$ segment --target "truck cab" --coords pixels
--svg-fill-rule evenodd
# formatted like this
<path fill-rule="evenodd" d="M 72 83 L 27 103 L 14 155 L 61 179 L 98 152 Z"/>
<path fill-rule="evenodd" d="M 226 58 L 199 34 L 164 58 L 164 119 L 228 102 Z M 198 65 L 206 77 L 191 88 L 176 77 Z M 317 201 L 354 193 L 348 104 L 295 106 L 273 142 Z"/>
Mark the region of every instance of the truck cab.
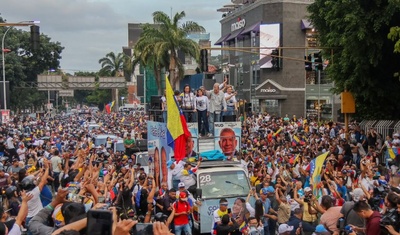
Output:
<path fill-rule="evenodd" d="M 245 170 L 241 167 L 240 162 L 230 161 L 211 161 L 209 162 L 202 162 L 196 173 L 197 177 L 197 184 L 196 197 L 201 203 L 201 205 L 194 205 L 193 212 L 193 226 L 194 234 L 201 234 L 206 233 L 210 234 L 213 226 L 212 222 L 213 220 L 213 212 L 219 208 L 219 200 L 223 198 L 227 199 L 229 204 L 229 208 L 232 207 L 236 199 L 240 197 L 245 200 L 250 190 L 250 183 Z"/>

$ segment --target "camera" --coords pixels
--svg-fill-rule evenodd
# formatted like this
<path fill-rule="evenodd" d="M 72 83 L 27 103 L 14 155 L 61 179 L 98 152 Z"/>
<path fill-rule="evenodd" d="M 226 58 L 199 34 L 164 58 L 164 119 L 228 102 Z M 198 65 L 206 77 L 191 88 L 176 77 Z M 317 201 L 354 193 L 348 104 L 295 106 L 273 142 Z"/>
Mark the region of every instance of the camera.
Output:
<path fill-rule="evenodd" d="M 396 217 L 390 216 L 383 216 L 380 222 L 380 226 L 383 227 L 390 225 L 392 225 L 394 228 L 396 224 L 397 224 L 395 218 Z"/>
<path fill-rule="evenodd" d="M 311 197 L 313 196 L 309 195 L 306 195 L 304 198 L 304 202 L 309 203 L 311 201 Z"/>

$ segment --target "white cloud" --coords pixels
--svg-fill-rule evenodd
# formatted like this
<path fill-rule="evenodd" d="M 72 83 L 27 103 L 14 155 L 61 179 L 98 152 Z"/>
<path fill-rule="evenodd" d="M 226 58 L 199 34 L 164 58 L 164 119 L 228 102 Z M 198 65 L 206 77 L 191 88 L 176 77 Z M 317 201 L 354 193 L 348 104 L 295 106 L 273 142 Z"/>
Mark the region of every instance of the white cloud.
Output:
<path fill-rule="evenodd" d="M 214 43 L 220 36 L 220 20 L 221 14 L 215 11 L 224 3 L 211 0 L 198 1 L 188 0 L 148 0 L 144 1 L 122 0 L 12 0 L 2 0 L 1 16 L 9 22 L 18 22 L 24 20 L 40 20 L 40 30 L 54 41 L 59 41 L 65 48 L 62 54 L 61 67 L 67 71 L 95 71 L 101 69 L 97 61 L 111 51 L 120 52 L 122 47 L 127 45 L 127 24 L 134 22 L 152 22 L 151 14 L 155 11 L 163 11 L 170 14 L 172 6 L 172 14 L 185 10 L 186 16 L 185 20 L 195 21 L 206 28 L 207 32 L 211 33 L 211 39 Z"/>

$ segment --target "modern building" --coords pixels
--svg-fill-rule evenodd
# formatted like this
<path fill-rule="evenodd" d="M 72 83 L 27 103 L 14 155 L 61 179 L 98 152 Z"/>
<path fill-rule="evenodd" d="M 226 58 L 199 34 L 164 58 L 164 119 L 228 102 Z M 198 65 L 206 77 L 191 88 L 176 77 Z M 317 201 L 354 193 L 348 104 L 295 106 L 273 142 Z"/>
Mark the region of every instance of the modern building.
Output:
<path fill-rule="evenodd" d="M 232 0 L 232 4 L 225 5 L 217 11 L 223 12 L 221 23 L 221 38 L 214 44 L 222 46 L 222 65 L 231 83 L 238 92 L 238 97 L 251 101 L 252 110 L 271 113 L 282 116 L 287 115 L 307 116 L 314 115 L 316 110 L 321 118 L 332 119 L 332 109 L 333 97 L 331 91 L 332 83 L 325 78 L 324 72 L 310 71 L 305 71 L 305 56 L 311 55 L 312 60 L 314 53 L 319 53 L 318 44 L 315 35 L 315 31 L 307 20 L 307 6 L 313 2 L 309 0 L 258 0 L 254 1 Z M 318 81 L 324 82 L 319 85 Z"/>

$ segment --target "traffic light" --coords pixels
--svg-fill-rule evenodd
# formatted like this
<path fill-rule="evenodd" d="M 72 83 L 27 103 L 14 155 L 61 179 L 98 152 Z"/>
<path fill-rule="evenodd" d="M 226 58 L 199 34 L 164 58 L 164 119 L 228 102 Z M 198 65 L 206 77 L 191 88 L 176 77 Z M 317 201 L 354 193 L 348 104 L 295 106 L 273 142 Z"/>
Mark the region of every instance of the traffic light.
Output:
<path fill-rule="evenodd" d="M 200 52 L 200 62 L 201 70 L 204 72 L 208 72 L 208 53 L 207 49 L 201 49 Z"/>
<path fill-rule="evenodd" d="M 280 58 L 277 56 L 279 56 L 279 52 L 278 49 L 274 49 L 273 51 L 272 49 L 271 56 L 272 54 L 272 59 L 271 64 L 272 62 L 273 68 L 275 68 L 278 72 L 280 68 Z"/>
<path fill-rule="evenodd" d="M 31 42 L 32 50 L 34 51 L 39 49 L 40 41 L 40 33 L 39 26 L 35 25 L 31 25 L 33 26 L 30 26 L 31 32 Z"/>
<path fill-rule="evenodd" d="M 304 56 L 305 61 L 306 59 L 305 66 L 305 70 L 308 71 L 312 71 L 312 57 L 310 53 L 308 56 Z"/>
<path fill-rule="evenodd" d="M 323 69 L 322 58 L 322 54 L 320 50 L 318 53 L 314 53 L 314 57 L 315 67 L 316 71 L 320 70 L 321 72 Z"/>

